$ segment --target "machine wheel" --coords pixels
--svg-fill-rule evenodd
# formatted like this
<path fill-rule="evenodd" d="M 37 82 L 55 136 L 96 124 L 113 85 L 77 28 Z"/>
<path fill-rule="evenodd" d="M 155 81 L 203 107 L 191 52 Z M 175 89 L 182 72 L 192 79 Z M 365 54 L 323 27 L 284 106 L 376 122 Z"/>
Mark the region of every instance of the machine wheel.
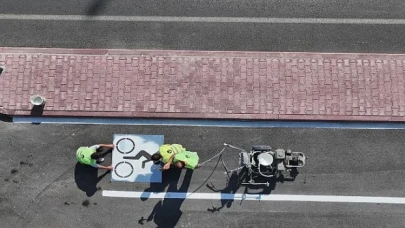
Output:
<path fill-rule="evenodd" d="M 252 150 L 255 151 L 271 151 L 272 147 L 271 149 L 271 146 L 267 145 L 256 145 L 252 147 Z"/>

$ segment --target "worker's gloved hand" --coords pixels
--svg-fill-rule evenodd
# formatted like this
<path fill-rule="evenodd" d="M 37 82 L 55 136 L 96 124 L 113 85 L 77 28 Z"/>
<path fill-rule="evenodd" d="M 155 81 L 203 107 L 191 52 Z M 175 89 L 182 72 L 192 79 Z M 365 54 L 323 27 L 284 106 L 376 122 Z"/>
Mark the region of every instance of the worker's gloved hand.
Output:
<path fill-rule="evenodd" d="M 106 168 L 111 171 L 113 170 L 113 167 L 111 165 Z"/>

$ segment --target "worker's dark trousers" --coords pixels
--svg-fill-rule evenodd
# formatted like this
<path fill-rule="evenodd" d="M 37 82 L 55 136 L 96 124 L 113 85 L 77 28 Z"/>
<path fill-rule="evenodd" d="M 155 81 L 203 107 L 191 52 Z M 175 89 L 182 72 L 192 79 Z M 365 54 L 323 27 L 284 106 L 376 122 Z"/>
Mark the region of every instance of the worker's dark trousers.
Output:
<path fill-rule="evenodd" d="M 101 155 L 101 157 L 105 157 L 107 154 L 112 152 L 112 148 L 105 148 L 101 147 L 97 149 L 96 153 L 93 154 L 96 155 Z"/>

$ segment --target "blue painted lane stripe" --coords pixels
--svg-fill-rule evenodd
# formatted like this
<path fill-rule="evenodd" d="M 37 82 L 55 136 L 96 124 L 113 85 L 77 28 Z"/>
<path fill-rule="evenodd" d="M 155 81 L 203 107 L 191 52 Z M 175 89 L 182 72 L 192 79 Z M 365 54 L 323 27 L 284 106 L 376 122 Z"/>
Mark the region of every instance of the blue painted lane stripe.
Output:
<path fill-rule="evenodd" d="M 194 126 L 217 127 L 238 127 L 261 128 L 335 128 L 342 129 L 340 128 L 355 129 L 405 129 L 405 123 L 379 122 L 326 122 L 304 121 L 258 121 L 236 120 L 201 120 L 179 119 L 147 119 L 143 118 L 129 119 L 105 118 L 89 118 L 67 117 L 13 117 L 13 123 L 32 123 L 37 124 L 41 123 L 64 124 L 89 124 L 112 125 L 151 125 L 174 126 Z"/>

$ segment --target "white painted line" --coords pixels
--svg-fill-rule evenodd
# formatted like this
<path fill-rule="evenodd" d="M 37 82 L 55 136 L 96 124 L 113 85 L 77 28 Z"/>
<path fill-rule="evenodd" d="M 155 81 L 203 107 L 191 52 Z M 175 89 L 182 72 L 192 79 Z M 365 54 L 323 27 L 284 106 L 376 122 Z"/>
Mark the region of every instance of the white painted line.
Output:
<path fill-rule="evenodd" d="M 376 24 L 385 25 L 401 25 L 405 24 L 405 19 L 376 19 L 346 18 L 275 18 L 253 17 L 193 17 L 171 16 L 97 16 L 75 15 L 45 15 L 23 14 L 0 14 L 0 20 L 28 20 L 51 21 L 99 21 L 122 22 L 192 22 L 215 23 L 257 23 L 280 24 L 367 24 L 378 25 Z"/>
<path fill-rule="evenodd" d="M 189 193 L 167 192 L 146 192 L 124 191 L 116 191 L 104 190 L 102 193 L 103 196 L 108 197 L 135 198 L 179 199 L 198 199 L 221 200 L 238 200 L 261 201 L 281 201 L 304 202 L 322 202 L 345 203 L 370 203 L 393 204 L 405 204 L 405 197 L 378 197 L 356 196 L 344 196 L 322 195 L 295 195 L 273 194 L 268 195 L 258 194 L 241 194 L 219 193 Z"/>

